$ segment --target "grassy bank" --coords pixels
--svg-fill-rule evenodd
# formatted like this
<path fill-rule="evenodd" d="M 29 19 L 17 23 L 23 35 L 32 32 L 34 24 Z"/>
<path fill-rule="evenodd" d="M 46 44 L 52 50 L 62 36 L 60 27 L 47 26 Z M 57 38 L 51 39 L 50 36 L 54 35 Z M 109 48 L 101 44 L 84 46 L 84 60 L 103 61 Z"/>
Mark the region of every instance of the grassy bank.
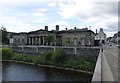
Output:
<path fill-rule="evenodd" d="M 5 60 L 9 60 L 22 61 L 26 62 L 35 63 L 36 65 L 40 64 L 45 65 L 50 65 L 60 67 L 66 68 L 70 68 L 80 70 L 88 71 L 93 72 L 94 70 L 94 69 L 96 62 L 89 59 L 83 58 L 70 57 L 66 56 L 66 54 L 60 49 L 59 49 L 54 52 L 48 51 L 40 55 L 34 55 L 19 53 L 11 52 L 13 51 L 8 48 L 2 48 L 1 50 L 0 48 L 0 52 L 2 52 L 2 59 Z"/>

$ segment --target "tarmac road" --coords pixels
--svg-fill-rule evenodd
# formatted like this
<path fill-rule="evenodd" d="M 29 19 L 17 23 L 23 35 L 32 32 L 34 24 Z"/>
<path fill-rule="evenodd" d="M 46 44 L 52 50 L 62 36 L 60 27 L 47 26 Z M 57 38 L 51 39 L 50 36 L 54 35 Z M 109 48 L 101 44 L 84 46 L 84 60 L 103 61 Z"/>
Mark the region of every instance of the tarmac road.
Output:
<path fill-rule="evenodd" d="M 118 55 L 119 53 L 117 52 L 120 51 L 120 50 L 118 50 L 118 46 L 117 48 L 114 44 L 113 46 L 105 46 L 101 47 L 103 48 L 102 63 L 102 73 L 103 77 L 102 75 L 103 81 L 118 81 L 118 75 L 120 76 L 120 74 L 118 74 L 118 68 L 119 67 L 118 64 L 118 57 L 119 59 Z"/>

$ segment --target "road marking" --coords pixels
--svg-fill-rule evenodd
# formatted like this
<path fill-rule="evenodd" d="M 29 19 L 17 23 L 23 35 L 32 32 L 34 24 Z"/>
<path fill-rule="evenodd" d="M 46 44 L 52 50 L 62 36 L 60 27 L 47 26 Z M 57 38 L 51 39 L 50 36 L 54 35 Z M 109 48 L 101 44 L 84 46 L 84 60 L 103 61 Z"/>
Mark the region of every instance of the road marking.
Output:
<path fill-rule="evenodd" d="M 117 56 L 118 54 L 117 55 L 113 52 L 108 51 L 104 51 L 104 52 L 108 52 L 115 56 L 117 58 L 119 57 Z"/>
<path fill-rule="evenodd" d="M 119 54 L 116 55 L 115 53 L 111 52 L 109 53 L 111 53 L 117 58 L 119 57 L 117 55 Z"/>
<path fill-rule="evenodd" d="M 113 67 L 118 68 L 118 65 L 112 65 Z"/>

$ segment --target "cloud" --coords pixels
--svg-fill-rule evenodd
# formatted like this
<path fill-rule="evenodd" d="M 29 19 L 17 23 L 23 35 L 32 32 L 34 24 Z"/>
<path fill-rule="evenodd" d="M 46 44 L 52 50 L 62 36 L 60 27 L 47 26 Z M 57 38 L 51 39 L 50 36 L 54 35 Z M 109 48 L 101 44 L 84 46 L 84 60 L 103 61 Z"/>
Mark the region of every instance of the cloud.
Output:
<path fill-rule="evenodd" d="M 0 20 L 0 25 L 6 26 L 8 30 L 13 31 L 19 32 L 24 31 L 36 30 L 43 26 L 44 27 L 45 25 L 49 25 L 50 28 L 48 29 L 55 29 L 55 25 L 60 25 L 60 29 L 64 29 L 67 27 L 69 28 L 67 29 L 73 28 L 73 24 L 75 26 L 79 26 L 80 28 L 83 26 L 92 26 L 92 30 L 94 31 L 97 29 L 102 28 L 100 27 L 104 28 L 105 32 L 111 33 L 116 31 L 118 26 L 117 27 L 118 18 L 117 20 L 118 11 L 117 13 L 118 3 L 113 2 L 109 2 L 112 0 L 103 0 L 99 2 L 94 0 L 89 1 L 87 0 L 47 0 L 3 0 L 1 1 L 0 2 L 0 18 L 3 20 Z M 115 0 L 113 1 L 117 1 L 119 0 Z"/>
<path fill-rule="evenodd" d="M 56 5 L 56 3 L 49 3 L 48 6 L 53 7 L 57 6 Z"/>
<path fill-rule="evenodd" d="M 48 3 L 54 0 L 1 0 L 0 3 L 1 6 L 11 6 L 20 5 L 24 5 L 36 3 Z"/>
<path fill-rule="evenodd" d="M 41 8 L 33 10 L 36 12 L 44 12 L 48 11 L 48 9 L 44 9 Z"/>
<path fill-rule="evenodd" d="M 40 8 L 39 9 L 35 9 L 32 14 L 34 17 L 33 23 L 43 23 L 47 21 L 47 18 L 46 17 L 48 9 L 44 9 Z"/>
<path fill-rule="evenodd" d="M 106 15 L 106 16 L 110 14 L 113 15 L 113 14 L 117 15 L 117 7 L 118 7 L 117 3 L 105 2 L 98 2 L 100 3 L 96 2 L 82 2 L 82 3 L 78 1 L 74 0 L 75 2 L 71 4 L 67 3 L 68 4 L 64 3 L 59 3 L 60 9 L 61 10 L 57 13 L 60 14 L 63 18 L 64 19 L 69 19 L 74 18 L 78 19 L 76 18 L 80 19 L 85 20 L 83 19 L 88 19 L 94 17 L 101 17 L 105 15 Z"/>
<path fill-rule="evenodd" d="M 0 21 L 1 24 L 0 25 L 5 26 L 3 27 L 7 28 L 7 31 L 16 32 L 20 32 L 18 31 L 22 32 L 26 32 L 25 31 L 27 32 L 30 31 L 30 26 L 31 28 L 30 24 L 27 24 L 17 20 L 13 17 L 3 17 L 2 21 L 6 21 L 4 22 L 2 22 Z M 22 27 L 22 28 L 21 29 L 21 27 Z"/>
<path fill-rule="evenodd" d="M 70 25 L 65 21 L 56 21 L 58 22 L 53 22 L 48 24 L 48 25 L 50 28 L 51 31 L 52 29 L 55 30 L 55 26 L 58 25 L 59 25 L 60 28 L 58 29 L 62 30 L 68 27 L 70 28 Z"/>
<path fill-rule="evenodd" d="M 81 2 L 77 0 L 73 0 L 75 1 L 72 3 L 59 3 L 60 11 L 58 13 L 62 18 L 63 19 L 71 20 L 72 19 L 78 19 L 78 20 L 83 22 L 88 25 L 92 25 L 94 27 L 92 28 L 95 32 L 95 29 L 102 27 L 103 28 L 107 31 L 114 30 L 112 31 L 117 31 L 118 25 L 117 27 L 118 18 L 117 20 L 118 16 L 118 3 L 116 2 L 94 2 L 95 1 L 93 0 L 93 2 L 83 2 L 85 1 Z"/>
<path fill-rule="evenodd" d="M 43 23 L 47 21 L 47 19 L 45 18 L 41 18 L 43 17 L 35 19 L 34 18 L 33 23 Z"/>
<path fill-rule="evenodd" d="M 33 13 L 31 14 L 34 16 L 40 16 L 38 17 L 45 16 L 46 15 L 46 11 L 49 9 L 44 9 L 40 8 L 38 9 L 34 9 Z"/>
<path fill-rule="evenodd" d="M 47 14 L 40 12 L 36 12 L 31 14 L 34 16 L 45 16 Z"/>

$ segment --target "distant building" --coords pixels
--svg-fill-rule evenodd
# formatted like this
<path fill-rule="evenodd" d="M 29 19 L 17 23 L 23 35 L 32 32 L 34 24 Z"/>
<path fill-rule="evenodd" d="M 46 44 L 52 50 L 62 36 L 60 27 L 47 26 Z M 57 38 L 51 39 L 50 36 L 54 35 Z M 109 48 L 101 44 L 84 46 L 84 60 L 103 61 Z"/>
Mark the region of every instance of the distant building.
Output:
<path fill-rule="evenodd" d="M 106 35 L 103 30 L 103 28 L 100 28 L 100 30 L 98 34 L 96 29 L 95 40 L 95 45 L 104 44 L 106 39 Z"/>
<path fill-rule="evenodd" d="M 113 42 L 113 37 L 109 37 L 107 38 L 106 39 L 106 44 L 111 44 L 109 43 Z"/>
<path fill-rule="evenodd" d="M 65 30 L 61 30 L 60 32 L 59 27 L 59 25 L 56 25 L 56 30 L 54 30 L 48 31 L 48 25 L 47 27 L 46 25 L 44 30 L 42 29 L 36 31 L 32 31 L 27 33 L 11 33 L 11 38 L 12 36 L 13 41 L 12 41 L 14 45 L 48 45 L 46 41 L 46 36 L 47 38 L 48 34 L 52 34 L 55 35 L 56 42 L 56 46 L 94 46 L 94 43 L 95 33 L 87 28 L 79 29 L 75 27 L 76 28 L 68 30 L 67 27 Z M 52 43 L 52 45 L 55 45 L 55 43 Z"/>
<path fill-rule="evenodd" d="M 114 34 L 112 42 L 118 44 L 120 44 L 120 31 Z"/>

